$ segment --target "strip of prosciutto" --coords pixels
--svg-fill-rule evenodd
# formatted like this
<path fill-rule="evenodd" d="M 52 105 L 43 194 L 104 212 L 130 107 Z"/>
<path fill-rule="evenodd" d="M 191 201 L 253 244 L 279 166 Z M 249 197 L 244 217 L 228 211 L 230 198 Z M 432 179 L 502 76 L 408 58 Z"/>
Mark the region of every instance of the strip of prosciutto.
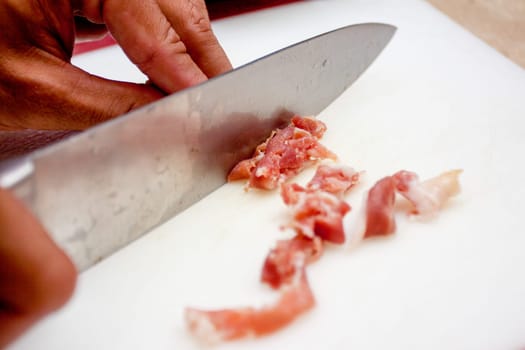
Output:
<path fill-rule="evenodd" d="M 319 141 L 326 130 L 326 125 L 313 117 L 306 117 L 294 116 L 287 127 L 275 130 L 266 141 L 257 147 L 252 158 L 241 161 L 232 169 L 228 176 L 228 182 L 243 179 L 248 179 L 248 187 L 269 190 L 275 189 L 281 183 L 290 177 L 295 175 L 312 162 L 327 158 L 336 159 L 336 155 L 324 147 Z"/>
<path fill-rule="evenodd" d="M 459 176 L 463 170 L 456 169 L 448 171 L 430 179 L 421 182 L 416 173 L 404 170 L 397 172 L 393 177 L 397 192 L 399 193 L 412 203 L 414 207 L 412 214 L 427 218 L 435 216 L 447 201 L 451 197 L 457 195 L 460 191 Z"/>
<path fill-rule="evenodd" d="M 342 199 L 343 195 L 359 181 L 359 173 L 348 167 L 329 165 L 320 165 L 317 170 L 312 180 L 304 187 L 294 183 L 281 185 L 281 195 L 285 204 L 292 206 L 293 216 L 291 222 L 286 226 L 294 229 L 297 233 L 312 238 L 317 236 L 326 241 L 337 244 L 345 243 L 345 237 L 343 225 L 343 218 L 351 209 L 350 205 Z"/>
<path fill-rule="evenodd" d="M 413 204 L 414 209 L 411 214 L 426 218 L 433 217 L 438 213 L 449 198 L 458 194 L 460 190 L 459 180 L 458 178 L 462 170 L 451 170 L 424 181 L 420 181 L 418 175 L 412 171 L 400 170 L 392 176 L 387 176 L 380 180 L 368 191 L 364 207 L 357 221 L 356 227 L 344 227 L 345 233 L 352 236 L 352 244 L 357 243 L 361 240 L 369 237 L 390 235 L 396 231 L 395 214 L 396 193 L 400 194 Z"/>
<path fill-rule="evenodd" d="M 392 233 L 395 231 L 396 227 L 394 215 L 395 195 L 395 182 L 391 176 L 387 176 L 380 180 L 369 190 L 366 202 L 366 207 L 365 211 L 366 215 L 366 225 L 363 237 L 364 238 L 387 235 Z"/>
<path fill-rule="evenodd" d="M 459 193 L 458 177 L 461 170 L 448 171 L 434 178 L 421 182 L 415 173 L 403 170 L 381 179 L 374 184 L 367 193 L 359 220 L 360 224 L 350 227 L 343 225 L 343 218 L 351 208 L 343 199 L 343 195 L 359 181 L 360 174 L 351 168 L 332 165 L 320 165 L 310 183 L 303 187 L 295 183 L 283 183 L 282 178 L 299 170 L 292 159 L 300 158 L 302 153 L 286 153 L 295 141 L 301 144 L 307 144 L 311 138 L 320 137 L 326 128 L 313 119 L 297 117 L 292 121 L 292 125 L 274 133 L 270 139 L 259 147 L 254 158 L 240 163 L 229 177 L 250 178 L 250 186 L 269 189 L 281 184 L 281 196 L 286 205 L 292 208 L 292 220 L 287 226 L 295 230 L 296 235 L 292 239 L 278 241 L 265 260 L 261 275 L 261 281 L 277 291 L 279 296 L 275 302 L 261 308 L 247 307 L 213 310 L 190 308 L 185 309 L 185 321 L 190 332 L 208 344 L 244 338 L 264 336 L 283 328 L 315 306 L 315 300 L 306 276 L 306 266 L 319 259 L 323 252 L 324 241 L 340 244 L 350 235 L 355 243 L 369 237 L 390 235 L 396 231 L 395 214 L 396 192 L 408 199 L 414 205 L 414 215 L 435 215 L 449 198 Z M 302 135 L 306 132 L 310 136 L 289 137 L 296 133 Z M 281 164 L 289 164 L 282 169 Z M 295 150 L 308 148 L 295 147 Z M 270 167 L 274 162 L 277 167 Z"/>
<path fill-rule="evenodd" d="M 283 285 L 291 282 L 293 278 L 297 273 L 297 266 L 301 267 L 318 260 L 322 254 L 323 250 L 322 240 L 318 237 L 308 237 L 298 233 L 294 238 L 286 240 L 280 240 L 270 252 L 264 262 L 261 277 L 261 281 L 268 284 L 271 288 L 278 289 Z"/>
<path fill-rule="evenodd" d="M 192 334 L 205 343 L 212 344 L 244 338 L 264 336 L 284 327 L 315 306 L 315 299 L 307 280 L 304 266 L 299 260 L 295 273 L 290 283 L 283 285 L 280 289 L 279 299 L 273 304 L 258 309 L 250 307 L 209 311 L 190 308 L 185 309 L 185 320 L 188 328 Z"/>
<path fill-rule="evenodd" d="M 287 325 L 300 315 L 309 310 L 315 305 L 315 300 L 306 277 L 305 265 L 318 260 L 323 251 L 323 239 L 335 242 L 343 242 L 342 217 L 350 208 L 342 199 L 343 194 L 358 182 L 360 175 L 351 168 L 333 165 L 321 165 L 310 182 L 304 187 L 294 184 L 283 184 L 281 194 L 286 204 L 294 206 L 294 219 L 298 224 L 295 237 L 287 240 L 280 240 L 269 253 L 263 265 L 261 281 L 279 292 L 279 298 L 275 303 L 259 309 L 250 307 L 214 310 L 202 310 L 188 307 L 185 312 L 185 321 L 190 332 L 207 343 L 213 343 L 269 334 Z M 321 135 L 324 130 L 316 121 L 302 118 L 295 120 L 295 124 L 307 129 L 313 135 Z M 309 237 L 302 233 L 307 231 L 313 232 Z"/>

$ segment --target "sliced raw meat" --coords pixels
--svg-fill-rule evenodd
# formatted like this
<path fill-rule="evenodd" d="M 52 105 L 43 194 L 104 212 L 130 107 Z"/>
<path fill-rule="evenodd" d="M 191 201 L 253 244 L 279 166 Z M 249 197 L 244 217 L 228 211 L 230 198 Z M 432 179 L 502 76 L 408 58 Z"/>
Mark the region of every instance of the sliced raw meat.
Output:
<path fill-rule="evenodd" d="M 252 158 L 240 162 L 232 169 L 228 177 L 228 181 L 243 179 L 249 179 L 248 187 L 270 190 L 274 189 L 289 177 L 295 175 L 311 162 L 326 158 L 336 159 L 335 155 L 318 142 L 326 130 L 325 124 L 315 118 L 294 116 L 290 125 L 282 129 L 275 130 L 266 141 L 257 147 Z"/>
<path fill-rule="evenodd" d="M 342 198 L 343 194 L 356 184 L 359 179 L 359 173 L 349 167 L 322 165 L 318 168 L 312 180 L 304 187 L 294 183 L 290 184 L 282 184 L 281 195 L 285 203 L 293 208 L 293 217 L 291 221 L 287 226 L 295 229 L 297 233 L 310 237 L 319 237 L 327 241 L 338 244 L 344 243 L 345 237 L 342 220 L 345 214 L 349 212 L 351 208 Z"/>
<path fill-rule="evenodd" d="M 448 171 L 426 181 L 420 182 L 418 175 L 412 172 L 403 170 L 398 172 L 393 176 L 395 185 L 397 191 L 414 205 L 414 210 L 413 214 L 425 217 L 431 217 L 437 214 L 449 198 L 458 194 L 460 190 L 458 178 L 462 170 L 454 170 Z"/>
<path fill-rule="evenodd" d="M 308 190 L 319 190 L 331 193 L 340 197 L 359 182 L 360 173 L 355 171 L 353 168 L 343 166 L 322 164 L 318 167 L 314 176 L 307 186 Z"/>
<path fill-rule="evenodd" d="M 203 341 L 211 344 L 229 340 L 267 335 L 282 328 L 290 323 L 299 316 L 312 308 L 315 304 L 315 299 L 308 283 L 305 272 L 304 266 L 298 267 L 291 283 L 283 286 L 280 290 L 280 296 L 276 303 L 259 309 L 251 307 L 210 311 L 189 308 L 185 309 L 185 321 L 190 331 L 197 337 Z"/>
<path fill-rule="evenodd" d="M 271 250 L 266 259 L 263 266 L 261 277 L 262 282 L 269 284 L 272 288 L 277 289 L 282 285 L 290 282 L 293 277 L 297 272 L 296 269 L 298 264 L 302 261 L 302 266 L 320 259 L 323 250 L 322 241 L 319 237 L 310 238 L 300 234 L 291 239 L 278 241 L 275 247 Z"/>
<path fill-rule="evenodd" d="M 390 175 L 378 181 L 369 191 L 366 203 L 366 225 L 363 238 L 386 235 L 393 233 L 396 227 L 394 215 L 395 193 L 395 184 L 393 179 Z"/>

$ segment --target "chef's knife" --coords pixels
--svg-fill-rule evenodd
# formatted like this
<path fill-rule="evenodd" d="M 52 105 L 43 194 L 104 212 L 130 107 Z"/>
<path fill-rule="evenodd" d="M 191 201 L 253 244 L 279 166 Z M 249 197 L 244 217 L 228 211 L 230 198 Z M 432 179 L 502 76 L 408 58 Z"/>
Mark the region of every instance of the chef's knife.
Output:
<path fill-rule="evenodd" d="M 224 184 L 227 173 L 235 163 L 249 155 L 257 144 L 269 135 L 272 129 L 289 120 L 293 114 L 316 115 L 352 84 L 374 60 L 394 34 L 395 28 L 389 25 L 369 23 L 345 27 L 310 39 L 267 56 L 201 84 L 174 94 L 161 100 L 1 166 L 0 185 L 10 189 L 36 214 L 55 240 L 70 256 L 80 270 L 85 269 L 181 211 Z"/>

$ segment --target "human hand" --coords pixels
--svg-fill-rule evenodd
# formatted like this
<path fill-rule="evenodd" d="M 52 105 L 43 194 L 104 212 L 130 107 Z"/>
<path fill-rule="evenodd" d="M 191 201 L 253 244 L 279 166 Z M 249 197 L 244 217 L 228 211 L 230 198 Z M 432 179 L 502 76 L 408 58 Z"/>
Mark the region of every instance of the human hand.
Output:
<path fill-rule="evenodd" d="M 70 297 L 73 292 L 76 280 L 76 269 L 66 255 L 57 247 L 38 222 L 22 204 L 8 192 L 0 189 L 0 350 L 42 317 L 63 305 Z"/>
<path fill-rule="evenodd" d="M 0 129 L 13 130 L 28 128 L 37 129 L 80 130 L 123 113 L 173 92 L 198 83 L 232 68 L 211 29 L 204 0 L 19 0 L 0 2 L 0 95 Z M 106 80 L 89 74 L 70 64 L 76 34 L 81 37 L 104 33 L 108 29 L 130 59 L 149 77 L 152 84 L 136 84 Z"/>

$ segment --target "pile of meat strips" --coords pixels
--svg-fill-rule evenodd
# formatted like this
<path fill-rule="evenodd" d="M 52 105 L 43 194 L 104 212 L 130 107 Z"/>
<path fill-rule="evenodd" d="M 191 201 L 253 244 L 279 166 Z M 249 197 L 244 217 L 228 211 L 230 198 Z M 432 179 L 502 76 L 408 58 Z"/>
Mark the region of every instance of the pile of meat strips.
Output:
<path fill-rule="evenodd" d="M 323 146 L 319 141 L 326 130 L 326 125 L 315 118 L 294 116 L 287 127 L 274 131 L 266 141 L 257 147 L 252 158 L 241 161 L 233 168 L 228 177 L 228 181 L 247 180 L 247 187 L 268 190 L 278 189 L 285 204 L 291 208 L 292 217 L 286 227 L 296 231 L 293 238 L 276 242 L 275 246 L 268 254 L 262 268 L 261 281 L 277 291 L 280 296 L 275 303 L 261 308 L 248 307 L 235 309 L 207 310 L 186 308 L 185 318 L 189 331 L 207 344 L 269 334 L 282 328 L 315 306 L 315 299 L 307 279 L 306 266 L 322 256 L 324 242 L 341 245 L 350 241 L 353 246 L 368 237 L 390 235 L 396 231 L 394 212 L 396 194 L 403 196 L 412 204 L 411 215 L 428 219 L 435 216 L 449 198 L 459 193 L 458 177 L 462 170 L 452 170 L 422 182 L 416 173 L 404 169 L 380 179 L 367 193 L 360 217 L 351 227 L 345 227 L 344 216 L 352 209 L 344 199 L 345 194 L 360 181 L 361 172 L 335 162 L 336 155 Z M 287 181 L 306 167 L 317 165 L 316 173 L 306 186 Z M 332 159 L 331 163 L 318 164 L 322 159 Z"/>

